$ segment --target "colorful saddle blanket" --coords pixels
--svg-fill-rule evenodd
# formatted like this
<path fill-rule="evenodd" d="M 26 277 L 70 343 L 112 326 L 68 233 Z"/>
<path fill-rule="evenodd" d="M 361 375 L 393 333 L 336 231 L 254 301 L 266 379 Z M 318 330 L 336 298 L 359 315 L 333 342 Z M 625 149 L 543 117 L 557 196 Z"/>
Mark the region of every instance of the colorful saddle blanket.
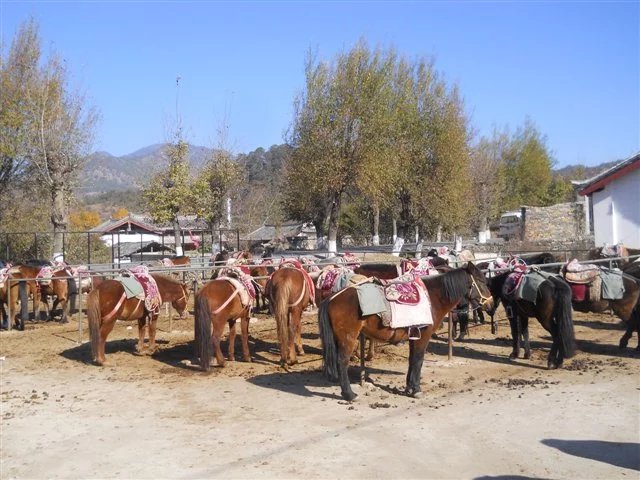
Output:
<path fill-rule="evenodd" d="M 564 278 L 572 287 L 572 297 L 573 301 L 584 301 L 588 300 L 594 302 L 604 299 L 609 300 L 617 300 L 623 298 L 625 292 L 622 274 L 619 269 L 610 269 L 593 264 L 581 264 L 575 259 L 563 266 L 562 271 Z M 573 287 L 575 284 L 582 285 L 586 285 L 585 289 Z"/>
<path fill-rule="evenodd" d="M 12 266 L 11 264 L 7 264 L 4 268 L 0 269 L 0 288 L 4 288 L 6 282 L 10 275 L 10 270 Z"/>
<path fill-rule="evenodd" d="M 383 325 L 393 328 L 423 327 L 434 323 L 431 312 L 431 304 L 428 292 L 421 280 L 406 282 L 393 282 L 384 286 L 371 283 L 367 283 L 354 287 L 357 289 L 360 306 L 363 315 L 377 314 L 381 317 Z"/>
<path fill-rule="evenodd" d="M 221 269 L 218 278 L 230 281 L 235 287 L 240 289 L 242 304 L 246 306 L 248 302 L 253 301 L 256 297 L 256 291 L 253 278 L 240 266 L 235 266 L 233 267 L 226 267 Z"/>
<path fill-rule="evenodd" d="M 415 278 L 432 275 L 438 274 L 438 271 L 434 268 L 433 264 L 429 258 L 423 258 L 418 260 L 403 260 L 401 263 L 401 267 L 403 274 L 409 273 Z"/>
<path fill-rule="evenodd" d="M 509 274 L 503 286 L 502 294 L 515 300 L 522 299 L 531 302 L 535 304 L 537 299 L 537 292 L 541 285 L 550 277 L 558 275 L 538 270 L 531 270 L 527 272 L 516 272 Z"/>
<path fill-rule="evenodd" d="M 350 280 L 355 274 L 351 268 L 339 266 L 331 265 L 324 268 L 316 281 L 316 288 L 323 292 L 335 293 L 345 288 L 350 284 Z"/>
<path fill-rule="evenodd" d="M 133 296 L 144 300 L 146 309 L 152 313 L 157 313 L 162 305 L 162 299 L 156 281 L 149 273 L 148 266 L 140 265 L 133 268 L 121 272 L 121 278 L 116 278 L 123 284 L 125 291 L 130 290 L 127 294 L 127 298 L 132 298 L 129 295 L 135 292 L 139 292 L 139 290 L 133 286 L 132 282 L 123 282 L 122 278 L 132 278 L 139 283 L 144 293 L 141 296 L 139 293 Z"/>

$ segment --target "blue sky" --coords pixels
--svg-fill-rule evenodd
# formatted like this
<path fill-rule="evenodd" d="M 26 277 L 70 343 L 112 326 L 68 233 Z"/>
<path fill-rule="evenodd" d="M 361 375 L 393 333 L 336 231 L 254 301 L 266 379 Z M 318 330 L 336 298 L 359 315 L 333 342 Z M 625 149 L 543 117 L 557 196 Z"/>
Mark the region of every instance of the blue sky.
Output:
<path fill-rule="evenodd" d="M 311 47 L 325 60 L 349 48 L 362 37 L 372 46 L 393 47 L 408 58 L 435 57 L 436 66 L 450 83 L 457 82 L 477 136 L 490 134 L 494 127 L 516 129 L 528 115 L 545 136 L 559 166 L 581 163 L 589 166 L 625 158 L 640 150 L 639 2 L 404 2 L 400 1 L 246 2 L 170 1 L 37 2 L 0 0 L 0 33 L 5 44 L 10 44 L 17 26 L 32 14 L 38 21 L 46 51 L 53 48 L 67 60 L 76 81 L 103 115 L 96 131 L 95 149 L 121 155 L 167 139 L 176 112 L 176 94 L 188 141 L 209 147 L 218 145 L 220 126 L 227 125 L 225 145 L 237 153 L 281 143 L 292 119 L 292 102 L 304 84 L 303 60 Z M 182 77 L 177 90 L 176 76 Z"/>

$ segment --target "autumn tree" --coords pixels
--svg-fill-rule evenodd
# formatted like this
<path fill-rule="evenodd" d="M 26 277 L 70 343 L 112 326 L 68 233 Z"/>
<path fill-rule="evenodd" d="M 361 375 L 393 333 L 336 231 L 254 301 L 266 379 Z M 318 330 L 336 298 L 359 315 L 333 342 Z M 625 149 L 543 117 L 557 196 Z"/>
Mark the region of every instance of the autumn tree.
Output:
<path fill-rule="evenodd" d="M 320 242 L 328 235 L 328 251 L 335 252 L 339 216 L 346 193 L 351 189 L 357 189 L 358 181 L 377 144 L 383 141 L 379 136 L 378 123 L 388 105 L 383 100 L 389 85 L 387 79 L 392 56 L 379 50 L 371 51 L 363 40 L 350 51 L 339 55 L 333 63 L 317 61 L 316 57 L 308 56 L 305 67 L 306 83 L 304 92 L 294 102 L 294 118 L 289 140 L 294 150 L 285 168 L 284 197 L 285 211 L 294 218 L 313 221 Z"/>
<path fill-rule="evenodd" d="M 2 155 L 2 168 L 6 178 L 22 168 L 32 187 L 40 191 L 44 190 L 48 199 L 51 224 L 53 228 L 53 256 L 61 256 L 63 251 L 63 234 L 68 230 L 69 210 L 74 188 L 89 150 L 97 117 L 96 111 L 88 105 L 82 93 L 71 88 L 69 72 L 66 65 L 54 51 L 45 59 L 41 54 L 41 42 L 37 25 L 32 19 L 20 27 L 13 42 L 7 63 L 3 63 L 2 82 L 10 87 L 3 91 L 3 107 L 8 109 L 2 113 L 0 122 L 3 128 Z"/>

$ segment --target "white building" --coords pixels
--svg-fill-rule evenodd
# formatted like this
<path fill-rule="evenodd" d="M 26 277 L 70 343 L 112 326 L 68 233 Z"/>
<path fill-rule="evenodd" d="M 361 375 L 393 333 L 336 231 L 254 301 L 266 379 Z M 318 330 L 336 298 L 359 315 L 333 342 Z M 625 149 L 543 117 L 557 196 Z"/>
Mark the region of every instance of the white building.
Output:
<path fill-rule="evenodd" d="M 604 172 L 588 180 L 571 182 L 579 188 L 578 193 L 585 197 L 586 226 L 593 232 L 596 247 L 606 244 L 613 245 L 620 243 L 630 248 L 640 248 L 640 152 L 632 157 L 618 164 Z"/>

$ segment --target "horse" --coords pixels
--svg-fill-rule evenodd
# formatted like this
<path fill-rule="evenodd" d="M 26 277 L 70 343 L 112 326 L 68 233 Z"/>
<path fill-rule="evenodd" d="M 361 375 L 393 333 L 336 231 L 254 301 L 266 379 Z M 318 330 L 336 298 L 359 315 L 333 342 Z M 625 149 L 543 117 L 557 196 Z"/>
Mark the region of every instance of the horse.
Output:
<path fill-rule="evenodd" d="M 303 312 L 309 304 L 313 302 L 313 286 L 309 285 L 306 274 L 302 268 L 290 267 L 285 263 L 271 275 L 267 283 L 265 290 L 275 317 L 280 346 L 281 366 L 294 365 L 297 361 L 297 355 L 304 356 L 301 334 L 301 318 Z"/>
<path fill-rule="evenodd" d="M 76 282 L 68 268 L 64 268 L 53 273 L 49 282 L 40 284 L 40 301 L 46 305 L 48 311 L 48 319 L 53 322 L 55 309 L 59 305 L 61 309 L 61 323 L 68 323 L 68 317 L 70 309 L 72 296 L 78 293 Z M 48 296 L 53 297 L 53 305 L 49 311 Z"/>
<path fill-rule="evenodd" d="M 20 264 L 11 267 L 8 272 L 9 275 L 10 289 L 5 295 L 13 317 L 18 311 L 18 300 L 20 303 L 20 314 L 17 318 L 16 328 L 24 331 L 24 322 L 28 317 L 28 300 L 31 295 L 33 302 L 33 309 L 34 319 L 38 319 L 40 298 L 39 293 L 39 285 L 36 280 L 41 267 Z"/>
<path fill-rule="evenodd" d="M 406 395 L 416 398 L 422 396 L 420 381 L 423 361 L 426 348 L 432 335 L 440 326 L 445 315 L 451 311 L 465 295 L 470 300 L 473 306 L 481 305 L 488 309 L 492 308 L 492 298 L 483 273 L 470 261 L 466 266 L 451 270 L 443 274 L 421 278 L 429 294 L 431 313 L 434 323 L 421 330 L 419 338 L 410 337 L 407 329 L 385 327 L 378 315 L 362 315 L 356 288 L 350 287 L 321 303 L 318 316 L 324 363 L 324 372 L 331 381 L 339 380 L 342 397 L 349 402 L 357 398 L 349 383 L 348 370 L 349 359 L 361 332 L 371 338 L 394 343 L 409 340 L 409 365 L 406 381 Z"/>
<path fill-rule="evenodd" d="M 610 260 L 609 265 L 611 268 L 615 267 L 624 269 L 624 267 L 638 259 L 640 253 L 640 249 L 629 248 L 621 243 L 614 245 L 610 245 L 606 244 L 602 247 L 596 247 L 589 250 L 587 254 L 587 260 L 594 260 L 609 259 L 617 257 L 622 257 L 618 260 Z M 604 263 L 598 263 L 601 265 Z"/>
<path fill-rule="evenodd" d="M 263 264 L 250 267 L 250 274 L 253 278 L 256 286 L 256 292 L 255 307 L 257 312 L 260 312 L 269 309 L 268 301 L 268 297 L 265 293 L 265 291 L 268 279 L 275 270 L 273 266 L 269 264 L 263 263 Z"/>
<path fill-rule="evenodd" d="M 573 308 L 577 311 L 585 313 L 602 313 L 610 308 L 626 325 L 626 330 L 619 342 L 619 349 L 625 349 L 634 331 L 638 331 L 639 341 L 638 350 L 640 350 L 640 307 L 638 304 L 640 300 L 640 276 L 638 271 L 640 267 L 635 267 L 635 262 L 625 266 L 625 270 L 621 271 L 612 270 L 611 273 L 622 275 L 622 283 L 624 290 L 620 299 L 592 299 L 587 295 L 582 301 L 572 297 L 572 302 Z M 566 265 L 561 271 L 566 272 Z"/>
<path fill-rule="evenodd" d="M 87 301 L 87 312 L 91 342 L 92 357 L 94 362 L 100 366 L 105 364 L 105 346 L 107 338 L 118 319 L 125 320 L 138 320 L 138 329 L 139 337 L 136 351 L 141 354 L 144 349 L 144 335 L 146 322 L 149 318 L 149 354 L 155 353 L 156 347 L 155 341 L 156 331 L 156 325 L 159 314 L 160 306 L 153 311 L 149 311 L 145 305 L 145 301 L 137 298 L 126 298 L 125 290 L 121 282 L 109 279 L 101 282 L 89 293 Z M 167 276 L 154 273 L 150 275 L 156 282 L 158 290 L 163 302 L 171 302 L 173 308 L 177 310 L 181 317 L 185 314 L 189 297 L 189 290 L 186 284 Z"/>
<path fill-rule="evenodd" d="M 514 359 L 518 358 L 520 351 L 520 340 L 522 336 L 524 347 L 524 358 L 529 359 L 531 355 L 528 327 L 529 317 L 536 317 L 540 323 L 552 336 L 552 345 L 547 360 L 547 365 L 549 369 L 561 368 L 565 358 L 570 358 L 575 355 L 575 338 L 572 315 L 571 300 L 571 290 L 569 286 L 561 277 L 553 275 L 549 276 L 539 285 L 536 294 L 535 302 L 524 299 L 517 299 L 511 294 L 505 293 L 505 283 L 512 272 L 506 271 L 488 279 L 488 284 L 496 307 L 501 300 L 510 323 L 512 338 L 512 351 L 509 358 Z"/>
<path fill-rule="evenodd" d="M 220 367 L 224 366 L 225 360 L 220 347 L 221 338 L 223 333 L 225 324 L 229 325 L 228 361 L 233 361 L 236 332 L 235 324 L 237 319 L 241 319 L 241 329 L 243 360 L 247 362 L 251 361 L 248 344 L 249 315 L 251 304 L 243 305 L 235 285 L 223 278 L 210 280 L 196 295 L 195 302 L 194 328 L 195 336 L 194 350 L 199 359 L 201 368 L 206 371 L 210 368 L 211 358 L 211 346 L 213 345 L 217 362 Z"/>

